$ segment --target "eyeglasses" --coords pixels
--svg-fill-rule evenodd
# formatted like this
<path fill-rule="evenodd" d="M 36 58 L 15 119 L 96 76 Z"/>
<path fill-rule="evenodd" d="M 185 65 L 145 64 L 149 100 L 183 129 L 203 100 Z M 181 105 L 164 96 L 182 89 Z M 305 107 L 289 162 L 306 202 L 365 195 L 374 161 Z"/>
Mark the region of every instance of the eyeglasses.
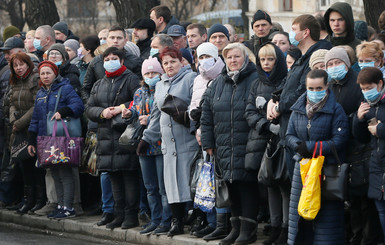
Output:
<path fill-rule="evenodd" d="M 59 52 L 50 52 L 49 55 L 50 56 L 52 57 L 57 56 L 61 56 L 61 53 Z"/>

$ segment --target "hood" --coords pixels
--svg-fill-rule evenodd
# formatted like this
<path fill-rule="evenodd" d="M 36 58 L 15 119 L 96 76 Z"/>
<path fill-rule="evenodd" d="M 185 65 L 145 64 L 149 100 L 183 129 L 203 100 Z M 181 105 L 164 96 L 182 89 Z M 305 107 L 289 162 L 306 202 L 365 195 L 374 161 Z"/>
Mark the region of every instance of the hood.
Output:
<path fill-rule="evenodd" d="M 337 42 L 340 44 L 347 44 L 355 40 L 354 27 L 354 22 L 352 8 L 350 4 L 343 2 L 337 2 L 332 5 L 325 13 L 324 17 L 326 29 L 329 35 L 330 40 L 334 43 Z M 343 37 L 334 37 L 329 22 L 330 14 L 333 10 L 341 14 L 345 20 L 346 24 L 347 32 L 347 36 Z"/>
<path fill-rule="evenodd" d="M 284 77 L 286 77 L 288 71 L 287 70 L 286 60 L 283 53 L 277 46 L 270 42 L 269 42 L 262 45 L 261 48 L 264 46 L 268 44 L 272 44 L 274 47 L 277 58 L 273 69 L 270 73 L 270 74 L 269 78 L 263 70 L 260 63 L 258 54 L 257 52 L 256 63 L 256 68 L 258 73 L 259 79 L 264 83 L 270 84 L 269 83 L 275 84 L 281 82 Z"/>
<path fill-rule="evenodd" d="M 79 41 L 79 37 L 74 34 L 71 30 L 68 30 L 68 35 L 66 40 L 73 39 Z"/>
<path fill-rule="evenodd" d="M 217 61 L 215 62 L 214 66 L 210 67 L 208 70 L 204 70 L 201 66 L 199 66 L 199 70 L 200 74 L 204 79 L 209 80 L 215 79 L 221 72 L 225 65 L 221 58 L 218 57 Z"/>

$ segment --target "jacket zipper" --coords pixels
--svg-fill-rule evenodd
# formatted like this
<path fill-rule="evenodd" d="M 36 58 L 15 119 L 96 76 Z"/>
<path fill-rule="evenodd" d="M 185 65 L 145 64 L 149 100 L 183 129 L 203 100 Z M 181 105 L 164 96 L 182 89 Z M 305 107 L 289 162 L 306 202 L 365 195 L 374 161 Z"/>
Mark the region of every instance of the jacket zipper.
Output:
<path fill-rule="evenodd" d="M 231 163 L 230 161 L 231 168 L 231 172 L 230 183 L 232 183 L 233 177 L 233 167 L 234 153 L 234 149 L 233 134 L 234 136 L 233 127 L 233 110 L 234 108 L 233 103 L 236 90 L 237 86 L 235 82 L 233 86 L 233 88 L 231 100 L 231 105 L 230 103 L 231 109 L 231 122 L 230 120 L 231 126 L 231 138 L 230 136 L 231 142 L 231 148 L 232 146 L 231 152 L 232 150 L 231 157 Z"/>
<path fill-rule="evenodd" d="M 311 123 L 311 119 L 308 119 L 307 129 L 308 135 L 308 137 L 306 138 L 310 139 L 310 133 Z"/>
<path fill-rule="evenodd" d="M 22 86 L 20 92 L 19 90 L 18 101 L 19 110 L 21 110 L 20 99 L 21 101 L 21 92 L 23 91 L 24 83 L 22 83 Z"/>

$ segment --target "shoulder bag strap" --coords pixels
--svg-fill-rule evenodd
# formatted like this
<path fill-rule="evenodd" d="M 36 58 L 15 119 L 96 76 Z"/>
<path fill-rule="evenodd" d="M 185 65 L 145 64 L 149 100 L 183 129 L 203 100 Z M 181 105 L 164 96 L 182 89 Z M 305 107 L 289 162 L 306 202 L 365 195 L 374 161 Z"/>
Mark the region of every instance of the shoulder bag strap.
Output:
<path fill-rule="evenodd" d="M 123 87 L 126 82 L 126 79 L 124 79 L 121 84 L 116 94 L 115 98 L 113 102 L 113 106 L 115 106 L 115 104 L 119 95 L 120 94 Z"/>
<path fill-rule="evenodd" d="M 337 152 L 333 141 L 327 141 L 327 142 L 330 146 L 333 153 L 337 161 L 339 167 L 340 165 L 341 167 L 341 162 L 340 160 Z"/>
<path fill-rule="evenodd" d="M 57 109 L 59 101 L 61 96 L 62 87 L 62 85 L 59 89 L 56 100 L 55 105 L 54 113 L 55 112 L 57 112 Z"/>

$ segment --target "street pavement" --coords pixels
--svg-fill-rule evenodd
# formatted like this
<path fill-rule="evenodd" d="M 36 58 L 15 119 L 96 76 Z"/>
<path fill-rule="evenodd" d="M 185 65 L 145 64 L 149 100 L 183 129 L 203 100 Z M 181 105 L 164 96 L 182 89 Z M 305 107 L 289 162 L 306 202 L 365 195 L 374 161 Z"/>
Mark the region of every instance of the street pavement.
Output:
<path fill-rule="evenodd" d="M 94 244 L 117 244 L 124 242 L 129 244 L 180 245 L 209 245 L 218 244 L 219 240 L 207 242 L 203 240 L 190 235 L 186 228 L 186 234 L 175 236 L 171 238 L 165 235 L 157 236 L 148 235 L 148 236 L 138 234 L 142 227 L 125 230 L 118 228 L 113 230 L 107 229 L 103 226 L 99 227 L 95 224 L 101 216 L 81 216 L 69 219 L 61 220 L 48 219 L 44 216 L 28 215 L 21 215 L 17 214 L 13 211 L 2 209 L 0 212 L 0 237 L 3 237 L 2 232 L 3 227 L 15 227 L 29 232 L 38 233 L 46 233 L 83 241 L 85 242 L 90 241 Z M 261 234 L 264 224 L 260 224 L 258 231 L 258 240 L 255 244 L 262 244 L 262 241 L 267 238 Z M 11 244 L 36 244 L 34 243 L 8 243 Z M 58 243 L 43 243 L 46 244 L 67 244 L 60 242 Z M 70 244 L 83 244 L 87 245 L 90 243 L 67 243 Z M 1 242 L 4 239 L 0 239 L 0 244 L 9 244 Z"/>

